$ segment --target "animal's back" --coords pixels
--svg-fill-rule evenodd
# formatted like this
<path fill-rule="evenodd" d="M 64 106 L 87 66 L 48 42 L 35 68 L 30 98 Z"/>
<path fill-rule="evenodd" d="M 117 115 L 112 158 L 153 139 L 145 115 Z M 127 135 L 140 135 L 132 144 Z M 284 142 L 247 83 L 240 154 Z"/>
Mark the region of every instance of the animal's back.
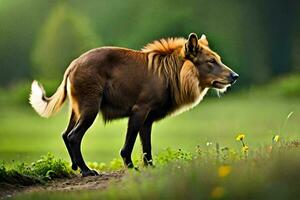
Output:
<path fill-rule="evenodd" d="M 104 47 L 100 48 L 94 49 L 79 57 L 75 62 L 74 70 L 70 73 L 69 78 L 71 89 L 70 96 L 81 104 L 90 104 L 94 106 L 95 99 L 101 98 L 101 102 L 97 102 L 100 110 L 105 120 L 109 120 L 129 116 L 132 108 L 142 97 L 143 100 L 146 96 L 147 99 L 156 98 L 161 95 L 162 83 L 155 75 L 148 70 L 147 58 L 144 52 L 129 49 L 113 47 Z"/>

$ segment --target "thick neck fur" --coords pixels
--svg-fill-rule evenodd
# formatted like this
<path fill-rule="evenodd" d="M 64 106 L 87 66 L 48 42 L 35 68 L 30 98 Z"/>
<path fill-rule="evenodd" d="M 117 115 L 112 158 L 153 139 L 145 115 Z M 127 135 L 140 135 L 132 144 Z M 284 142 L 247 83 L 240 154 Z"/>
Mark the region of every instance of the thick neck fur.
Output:
<path fill-rule="evenodd" d="M 179 39 L 171 39 L 156 41 L 153 43 L 147 45 L 142 51 L 148 54 L 148 69 L 161 78 L 165 80 L 169 87 L 171 91 L 173 97 L 175 109 L 185 106 L 190 105 L 194 105 L 195 102 L 199 101 L 199 98 L 201 97 L 204 90 L 199 84 L 199 76 L 198 71 L 192 62 L 184 58 L 184 54 L 183 50 L 186 40 L 181 38 Z"/>

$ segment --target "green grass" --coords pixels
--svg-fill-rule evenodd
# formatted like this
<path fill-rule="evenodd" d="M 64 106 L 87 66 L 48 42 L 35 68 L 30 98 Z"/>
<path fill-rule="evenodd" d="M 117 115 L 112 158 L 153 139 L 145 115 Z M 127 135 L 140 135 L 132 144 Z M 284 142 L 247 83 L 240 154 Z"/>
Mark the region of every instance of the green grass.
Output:
<path fill-rule="evenodd" d="M 23 186 L 33 185 L 39 183 L 39 184 L 43 183 L 48 180 L 55 178 L 65 178 L 74 175 L 74 173 L 70 167 L 69 163 L 59 158 L 56 158 L 50 153 L 44 156 L 43 156 L 38 160 L 29 164 L 22 162 L 14 163 L 14 165 L 7 166 L 5 163 L 0 163 L 0 183 L 5 183 Z"/>
<path fill-rule="evenodd" d="M 247 141 L 250 148 L 262 146 L 269 143 L 274 135 L 280 134 L 282 138 L 289 139 L 299 139 L 300 104 L 299 99 L 291 99 L 268 95 L 262 92 L 258 93 L 252 92 L 241 94 L 240 95 L 228 93 L 220 99 L 216 97 L 206 98 L 194 109 L 175 117 L 170 117 L 154 124 L 153 133 L 153 148 L 154 154 L 168 147 L 175 149 L 185 149 L 193 152 L 196 146 L 205 147 L 207 142 L 218 143 L 223 147 L 240 148 L 235 140 L 235 136 L 239 133 L 243 133 L 247 135 Z M 0 113 L 0 160 L 10 161 L 14 160 L 32 162 L 48 152 L 50 152 L 65 159 L 69 159 L 61 135 L 68 122 L 68 106 L 65 106 L 63 110 L 57 115 L 49 119 L 44 119 L 38 116 L 29 106 L 25 107 L 11 105 L 7 101 L 6 104 L 2 103 Z M 92 128 L 85 135 L 82 147 L 83 153 L 87 161 L 106 162 L 119 157 L 119 151 L 124 142 L 127 120 L 120 120 L 104 125 L 99 115 Z M 135 146 L 135 157 L 140 157 L 140 143 L 138 140 Z M 286 117 L 292 110 L 294 113 L 284 127 L 282 127 Z"/>
<path fill-rule="evenodd" d="M 300 143 L 296 141 L 292 142 L 286 142 L 272 143 L 262 148 L 251 149 L 247 152 L 235 151 L 229 148 L 226 152 L 214 147 L 209 147 L 205 149 L 199 149 L 195 152 L 168 150 L 159 154 L 157 158 L 159 164 L 154 168 L 142 168 L 140 172 L 132 171 L 126 175 L 122 181 L 117 184 L 112 184 L 107 190 L 59 192 L 36 192 L 17 196 L 15 199 L 87 199 L 156 199 L 299 199 L 300 192 L 298 187 L 300 183 L 299 169 L 300 167 Z"/>
<path fill-rule="evenodd" d="M 17 199 L 208 199 L 216 197 L 222 199 L 295 199 L 300 195 L 296 187 L 299 185 L 300 151 L 299 142 L 289 143 L 293 140 L 299 141 L 300 127 L 300 102 L 298 98 L 287 98 L 266 90 L 261 89 L 237 94 L 228 93 L 220 99 L 216 97 L 205 98 L 199 106 L 192 110 L 175 117 L 170 117 L 155 124 L 153 130 L 153 145 L 155 168 L 140 168 L 140 172 L 131 171 L 125 177 L 120 184 L 114 184 L 105 191 L 54 192 L 41 192 L 18 196 Z M 4 160 L 7 164 L 0 166 L 0 173 L 23 161 L 32 162 L 48 152 L 52 152 L 56 156 L 69 160 L 68 155 L 61 137 L 61 133 L 67 125 L 68 117 L 68 105 L 59 114 L 49 119 L 40 118 L 29 106 L 16 106 L 7 102 L 7 104 L 2 103 L 0 114 L 0 160 Z M 124 141 L 127 120 L 118 120 L 104 126 L 99 116 L 93 126 L 85 136 L 82 147 L 84 155 L 90 166 L 101 171 L 116 170 L 123 166 L 119 158 L 119 151 Z M 234 138 L 241 133 L 246 134 L 245 141 L 249 149 L 247 155 L 241 151 L 241 143 Z M 41 167 L 41 177 L 47 177 L 47 173 L 53 176 L 52 169 L 54 165 L 47 163 Z M 26 174 L 35 173 L 32 167 L 29 163 L 23 167 L 20 174 Z M 141 155 L 139 142 L 137 142 L 134 154 L 137 163 Z M 219 172 L 222 167 L 230 171 L 226 176 L 220 176 Z M 276 143 L 271 139 L 276 135 L 280 135 L 280 142 Z M 287 115 L 293 113 L 286 122 Z M 68 166 L 63 160 L 64 166 Z"/>

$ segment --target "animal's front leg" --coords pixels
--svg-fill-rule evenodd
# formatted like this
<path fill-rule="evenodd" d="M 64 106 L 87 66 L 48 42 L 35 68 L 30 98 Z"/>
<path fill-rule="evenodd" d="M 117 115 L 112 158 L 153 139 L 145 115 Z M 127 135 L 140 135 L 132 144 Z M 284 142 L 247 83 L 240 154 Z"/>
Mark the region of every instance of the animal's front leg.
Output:
<path fill-rule="evenodd" d="M 149 166 L 147 165 L 153 166 L 152 154 L 151 149 L 151 132 L 153 121 L 147 119 L 141 129 L 139 133 L 142 145 L 143 153 L 143 161 L 145 166 Z"/>
<path fill-rule="evenodd" d="M 134 166 L 132 162 L 131 156 L 134 145 L 137 135 L 144 123 L 147 116 L 149 112 L 149 108 L 146 106 L 141 106 L 135 105 L 132 110 L 132 114 L 129 118 L 127 131 L 126 136 L 125 143 L 120 153 L 120 154 L 123 159 L 125 165 L 129 168 L 134 168 Z"/>

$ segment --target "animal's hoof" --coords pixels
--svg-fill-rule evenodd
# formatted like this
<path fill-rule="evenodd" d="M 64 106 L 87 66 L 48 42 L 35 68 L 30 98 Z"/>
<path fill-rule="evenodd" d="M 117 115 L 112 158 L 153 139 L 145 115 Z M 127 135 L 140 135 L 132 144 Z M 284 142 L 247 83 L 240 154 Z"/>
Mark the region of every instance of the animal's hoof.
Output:
<path fill-rule="evenodd" d="M 128 169 L 132 170 L 131 169 L 138 171 L 140 170 L 132 164 L 134 163 L 130 163 L 126 165 Z"/>
<path fill-rule="evenodd" d="M 99 176 L 98 172 L 94 170 L 90 170 L 81 172 L 82 173 L 82 177 L 93 176 Z"/>
<path fill-rule="evenodd" d="M 78 165 L 74 163 L 72 165 L 72 169 L 76 171 L 78 169 Z"/>
<path fill-rule="evenodd" d="M 155 168 L 155 165 L 153 164 L 147 164 L 149 165 L 144 165 L 145 167 L 150 168 Z"/>
<path fill-rule="evenodd" d="M 154 168 L 156 166 L 154 165 L 152 160 L 148 161 L 146 161 L 148 160 L 144 161 L 144 166 L 146 167 L 150 167 Z"/>
<path fill-rule="evenodd" d="M 127 168 L 132 169 L 136 168 L 135 167 L 131 161 L 130 163 L 126 164 Z"/>

